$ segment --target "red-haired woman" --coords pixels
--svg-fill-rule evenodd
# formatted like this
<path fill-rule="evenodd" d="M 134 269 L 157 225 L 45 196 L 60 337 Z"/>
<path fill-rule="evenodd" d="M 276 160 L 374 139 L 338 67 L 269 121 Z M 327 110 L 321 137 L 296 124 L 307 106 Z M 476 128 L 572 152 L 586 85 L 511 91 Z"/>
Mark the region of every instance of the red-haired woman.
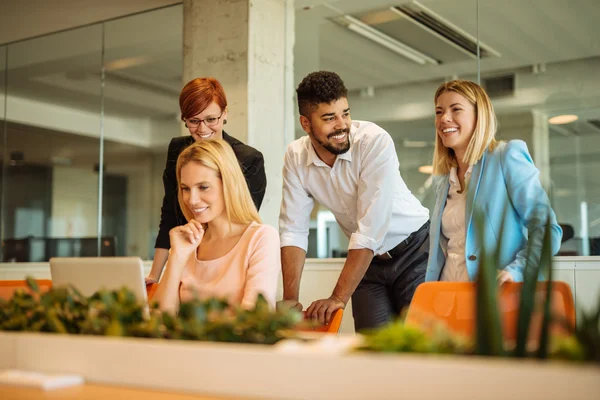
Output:
<path fill-rule="evenodd" d="M 228 143 L 232 148 L 245 176 L 252 199 L 259 210 L 266 190 L 266 179 L 263 156 L 259 151 L 228 135 L 222 128 L 227 121 L 227 101 L 223 87 L 216 78 L 208 77 L 194 79 L 186 84 L 180 93 L 179 102 L 182 119 L 191 135 L 172 138 L 169 146 L 166 165 L 163 175 L 163 181 L 165 193 L 161 211 L 161 218 L 158 235 L 155 244 L 155 252 L 151 272 L 146 279 L 147 283 L 158 282 L 167 259 L 170 246 L 169 231 L 176 226 L 187 224 L 177 200 L 177 192 L 176 165 L 178 157 L 182 151 L 192 143 L 204 140 L 221 139 Z"/>

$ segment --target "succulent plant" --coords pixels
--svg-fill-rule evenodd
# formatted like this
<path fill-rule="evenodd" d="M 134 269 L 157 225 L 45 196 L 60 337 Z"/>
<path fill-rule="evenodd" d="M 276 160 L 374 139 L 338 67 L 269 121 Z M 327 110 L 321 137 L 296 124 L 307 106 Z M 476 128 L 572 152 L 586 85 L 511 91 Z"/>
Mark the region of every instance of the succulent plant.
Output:
<path fill-rule="evenodd" d="M 580 310 L 578 315 L 579 323 L 574 333 L 574 336 L 583 349 L 584 357 L 587 361 L 595 362 L 600 364 L 600 298 L 595 311 L 588 311 Z"/>
<path fill-rule="evenodd" d="M 435 328 L 431 334 L 418 327 L 406 324 L 400 319 L 395 322 L 389 324 L 384 327 L 365 332 L 363 343 L 358 350 L 363 351 L 386 352 L 428 353 L 445 354 L 473 354 L 473 342 L 467 338 L 453 334 L 441 325 Z"/>

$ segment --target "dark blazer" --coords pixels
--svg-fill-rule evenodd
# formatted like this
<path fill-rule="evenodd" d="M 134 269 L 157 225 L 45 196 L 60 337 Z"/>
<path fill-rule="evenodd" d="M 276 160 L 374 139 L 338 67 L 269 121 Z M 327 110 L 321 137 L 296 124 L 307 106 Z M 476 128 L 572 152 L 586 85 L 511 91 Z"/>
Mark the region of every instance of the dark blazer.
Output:
<path fill-rule="evenodd" d="M 176 165 L 178 157 L 183 150 L 194 142 L 192 135 L 173 138 L 169 145 L 166 166 L 163 175 L 163 181 L 165 193 L 161 210 L 161 218 L 158 235 L 155 244 L 155 248 L 170 248 L 169 232 L 173 227 L 187 223 L 179 206 L 177 195 Z M 266 176 L 264 168 L 264 159 L 262 153 L 223 132 L 223 138 L 232 148 L 239 162 L 249 188 L 251 196 L 258 210 L 265 195 L 266 185 Z"/>

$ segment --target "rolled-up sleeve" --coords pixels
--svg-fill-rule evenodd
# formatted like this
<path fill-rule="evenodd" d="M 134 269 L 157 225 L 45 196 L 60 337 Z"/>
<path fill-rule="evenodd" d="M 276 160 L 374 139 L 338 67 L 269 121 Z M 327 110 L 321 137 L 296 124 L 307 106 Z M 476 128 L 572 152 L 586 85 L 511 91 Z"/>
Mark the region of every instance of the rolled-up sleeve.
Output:
<path fill-rule="evenodd" d="M 361 170 L 360 179 L 358 183 L 357 216 L 358 230 L 351 235 L 348 250 L 367 248 L 372 250 L 375 255 L 383 253 L 382 246 L 389 227 L 392 214 L 394 187 L 397 177 L 393 175 L 399 174 L 399 166 L 393 140 L 386 132 L 375 137 L 371 140 L 363 143 L 364 148 L 361 149 Z"/>
<path fill-rule="evenodd" d="M 292 246 L 298 247 L 306 251 L 308 247 L 308 237 L 309 231 L 310 215 L 314 206 L 314 200 L 306 190 L 303 185 L 298 170 L 292 149 L 288 148 L 284 159 L 283 176 L 283 188 L 282 203 L 280 212 L 279 223 L 280 243 L 281 247 Z"/>

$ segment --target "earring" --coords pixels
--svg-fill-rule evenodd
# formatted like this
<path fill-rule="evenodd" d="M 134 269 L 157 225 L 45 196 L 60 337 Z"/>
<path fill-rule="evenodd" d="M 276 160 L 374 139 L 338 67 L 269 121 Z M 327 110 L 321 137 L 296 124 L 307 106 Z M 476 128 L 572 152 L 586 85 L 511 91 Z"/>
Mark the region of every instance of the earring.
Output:
<path fill-rule="evenodd" d="M 224 119 L 223 122 L 223 124 L 227 124 L 227 119 Z"/>

